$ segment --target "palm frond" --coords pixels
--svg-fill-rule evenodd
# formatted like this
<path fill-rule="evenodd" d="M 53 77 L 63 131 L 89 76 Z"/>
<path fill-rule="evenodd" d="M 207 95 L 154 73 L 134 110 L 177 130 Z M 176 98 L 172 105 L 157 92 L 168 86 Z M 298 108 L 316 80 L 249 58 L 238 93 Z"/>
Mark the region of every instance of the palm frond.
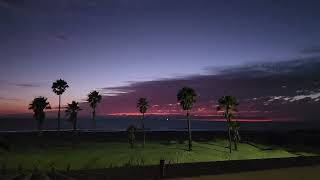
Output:
<path fill-rule="evenodd" d="M 54 83 L 53 81 L 52 87 L 51 87 L 53 92 L 58 95 L 60 95 L 64 93 L 69 86 L 68 86 L 67 82 L 61 79 L 58 80 L 57 79 Z"/>
<path fill-rule="evenodd" d="M 137 108 L 138 108 L 140 113 L 146 113 L 149 106 L 148 102 L 146 98 L 140 98 L 138 99 Z"/>
<path fill-rule="evenodd" d="M 177 96 L 177 100 L 180 104 L 182 106 L 183 110 L 191 110 L 193 105 L 196 101 L 196 96 L 197 96 L 194 90 L 194 89 L 187 87 L 183 87 L 183 88 L 179 90 Z"/>
<path fill-rule="evenodd" d="M 98 91 L 93 91 L 88 94 L 88 98 L 87 100 L 92 108 L 96 108 L 97 104 L 101 102 L 102 98 L 102 97 L 99 93 Z"/>
<path fill-rule="evenodd" d="M 34 114 L 33 116 L 36 120 L 43 121 L 45 119 L 45 115 L 44 110 L 47 109 L 51 109 L 51 107 L 49 103 L 48 101 L 47 103 L 47 98 L 41 96 L 39 97 L 34 98 L 32 102 L 30 103 L 28 108 L 29 110 L 33 110 Z"/>
<path fill-rule="evenodd" d="M 78 102 L 74 101 L 72 101 L 72 103 L 67 105 L 65 112 L 68 119 L 68 120 L 72 120 L 71 121 L 75 119 L 76 117 L 77 119 L 77 113 L 82 110 L 80 107 Z"/>

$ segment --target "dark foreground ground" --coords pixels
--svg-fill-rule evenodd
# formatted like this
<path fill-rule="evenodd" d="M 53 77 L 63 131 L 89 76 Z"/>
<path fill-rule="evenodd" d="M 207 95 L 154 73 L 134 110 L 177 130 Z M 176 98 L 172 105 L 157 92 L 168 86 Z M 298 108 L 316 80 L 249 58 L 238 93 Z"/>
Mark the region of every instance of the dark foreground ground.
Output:
<path fill-rule="evenodd" d="M 235 173 L 219 175 L 197 176 L 199 177 L 176 178 L 178 179 L 176 180 L 213 180 L 211 179 L 218 180 L 235 180 L 233 179 L 242 180 L 258 180 L 256 179 L 263 180 L 292 180 L 313 179 L 317 179 L 319 178 L 320 166 L 304 166 L 306 167 L 301 167 L 285 168 L 269 170 L 251 171 L 247 172 Z"/>
<path fill-rule="evenodd" d="M 90 179 L 94 180 L 107 179 L 117 179 L 121 180 L 130 179 L 178 179 L 182 178 L 193 179 L 227 179 L 234 178 L 241 179 L 248 177 L 252 179 L 262 177 L 266 180 L 266 177 L 274 177 L 274 179 L 290 179 L 296 177 L 292 179 L 297 179 L 297 177 L 303 177 L 306 179 L 317 179 L 320 173 L 316 170 L 319 169 L 320 157 L 297 157 L 293 158 L 284 158 L 252 160 L 229 161 L 194 163 L 186 163 L 166 165 L 163 172 L 160 167 L 156 165 L 148 166 L 138 166 L 115 168 L 89 170 L 67 171 L 58 171 L 44 172 L 35 170 L 29 172 L 25 171 L 21 172 L 9 172 L 3 173 L 0 177 L 1 179 L 14 180 L 26 179 L 35 180 L 48 180 L 52 179 L 57 180 L 70 180 L 74 179 L 79 180 L 85 180 Z M 300 176 L 293 176 L 294 173 L 298 174 Z M 272 174 L 262 174 L 270 172 Z"/>

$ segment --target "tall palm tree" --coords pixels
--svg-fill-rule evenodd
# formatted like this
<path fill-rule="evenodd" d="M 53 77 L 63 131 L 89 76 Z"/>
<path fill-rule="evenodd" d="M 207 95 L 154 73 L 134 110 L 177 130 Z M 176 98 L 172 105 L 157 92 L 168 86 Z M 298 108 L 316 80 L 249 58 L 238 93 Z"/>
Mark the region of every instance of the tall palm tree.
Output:
<path fill-rule="evenodd" d="M 75 132 L 77 125 L 77 115 L 79 111 L 83 109 L 80 109 L 79 104 L 78 102 L 72 101 L 72 103 L 67 105 L 66 112 L 65 110 L 67 117 L 67 118 L 73 125 L 73 129 Z"/>
<path fill-rule="evenodd" d="M 141 121 L 143 133 L 143 148 L 145 145 L 145 135 L 146 137 L 145 132 L 144 119 L 144 115 L 147 111 L 149 104 L 148 106 L 148 102 L 146 98 L 139 98 L 138 100 L 137 107 L 139 111 L 142 115 Z"/>
<path fill-rule="evenodd" d="M 187 112 L 187 121 L 188 125 L 189 143 L 189 151 L 193 150 L 192 149 L 192 142 L 191 127 L 190 114 L 190 110 L 191 110 L 193 105 L 196 101 L 196 96 L 197 96 L 195 92 L 192 88 L 186 87 L 182 87 L 184 88 L 180 89 L 177 95 L 177 100 L 180 104 L 183 110 Z"/>
<path fill-rule="evenodd" d="M 61 79 L 60 79 L 53 82 L 52 87 L 51 86 L 53 92 L 59 96 L 59 101 L 58 118 L 58 131 L 60 131 L 60 117 L 61 101 L 61 96 L 66 90 L 69 86 L 68 86 L 67 82 Z"/>
<path fill-rule="evenodd" d="M 49 102 L 47 102 L 47 98 L 43 97 L 39 96 L 41 97 L 38 97 L 34 98 L 31 104 L 29 104 L 29 110 L 33 110 L 34 114 L 33 116 L 34 118 L 37 122 L 38 126 L 38 130 L 41 131 L 42 129 L 43 122 L 45 118 L 45 114 L 44 110 L 47 109 L 51 109 Z"/>
<path fill-rule="evenodd" d="M 232 152 L 231 145 L 231 133 L 233 125 L 232 119 L 233 117 L 233 112 L 237 111 L 236 107 L 238 106 L 238 103 L 236 98 L 232 96 L 223 96 L 218 100 L 218 104 L 217 111 L 224 111 L 224 118 L 227 120 L 228 130 L 229 145 L 230 153 Z M 236 149 L 236 143 L 234 140 L 235 146 Z"/>
<path fill-rule="evenodd" d="M 96 110 L 97 104 L 101 101 L 102 97 L 99 93 L 100 92 L 94 91 L 93 91 L 88 94 L 88 98 L 87 100 L 90 104 L 91 107 L 93 111 L 92 112 L 92 116 L 93 128 L 96 129 L 96 119 L 95 121 L 96 114 Z"/>

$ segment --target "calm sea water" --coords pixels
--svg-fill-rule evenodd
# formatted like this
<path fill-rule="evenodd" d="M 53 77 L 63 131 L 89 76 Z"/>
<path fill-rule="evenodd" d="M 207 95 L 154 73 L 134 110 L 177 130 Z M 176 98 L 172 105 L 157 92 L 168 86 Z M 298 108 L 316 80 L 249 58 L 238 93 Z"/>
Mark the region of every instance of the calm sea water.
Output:
<path fill-rule="evenodd" d="M 306 122 L 278 122 L 275 120 L 272 122 L 240 122 L 240 126 L 241 130 L 271 131 L 297 130 L 295 129 L 320 129 L 320 125 L 316 123 Z M 186 130 L 187 124 L 185 120 L 177 119 L 155 118 L 146 118 L 145 121 L 145 126 L 148 130 L 155 131 L 179 131 Z M 141 127 L 140 119 L 136 118 L 97 118 L 97 129 L 104 131 L 122 131 L 126 129 L 131 124 L 136 126 Z M 29 118 L 4 118 L 0 120 L 0 131 L 23 131 L 36 130 L 36 123 L 33 119 Z M 226 123 L 224 122 L 206 121 L 192 120 L 192 127 L 193 131 L 202 131 L 206 130 L 213 131 L 226 130 Z M 78 119 L 78 129 L 90 129 L 92 124 L 90 118 Z M 56 129 L 57 125 L 56 119 L 47 119 L 44 124 L 44 129 L 51 130 Z M 71 129 L 71 123 L 65 120 L 62 120 L 62 129 Z"/>

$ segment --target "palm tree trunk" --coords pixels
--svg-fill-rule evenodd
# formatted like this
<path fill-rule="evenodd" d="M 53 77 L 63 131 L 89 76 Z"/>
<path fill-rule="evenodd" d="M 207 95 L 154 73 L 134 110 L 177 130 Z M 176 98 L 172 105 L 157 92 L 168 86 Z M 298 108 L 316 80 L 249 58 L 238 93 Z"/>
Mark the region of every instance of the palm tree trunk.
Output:
<path fill-rule="evenodd" d="M 234 139 L 233 137 L 234 145 L 234 147 L 236 151 L 238 150 L 237 145 L 237 138 L 236 133 L 237 132 L 233 131 L 233 135 Z"/>
<path fill-rule="evenodd" d="M 39 132 L 41 132 L 41 123 L 39 119 L 37 125 L 39 126 L 37 127 Z"/>
<path fill-rule="evenodd" d="M 230 154 L 232 152 L 231 145 L 231 132 L 229 127 L 228 131 L 229 141 L 229 146 Z"/>
<path fill-rule="evenodd" d="M 75 132 L 76 131 L 77 119 L 76 117 L 73 122 L 73 131 Z"/>
<path fill-rule="evenodd" d="M 187 115 L 188 127 L 188 131 L 189 139 L 188 137 L 189 141 L 189 151 L 192 151 L 192 139 L 191 130 L 191 126 L 189 111 L 187 111 Z"/>
<path fill-rule="evenodd" d="M 38 136 L 41 136 L 42 132 L 42 128 L 43 120 L 38 120 L 40 119 L 37 120 L 38 124 L 37 122 L 38 128 Z"/>
<path fill-rule="evenodd" d="M 60 115 L 61 101 L 61 95 L 59 95 L 59 103 L 58 116 L 58 130 L 60 133 Z"/>
<path fill-rule="evenodd" d="M 145 132 L 144 119 L 144 112 L 142 118 L 142 122 L 143 136 L 143 148 L 145 145 L 145 135 L 146 137 Z"/>
<path fill-rule="evenodd" d="M 92 118 L 93 122 L 93 128 L 96 129 L 96 119 L 95 118 L 96 114 L 95 109 L 94 107 L 92 114 L 92 116 L 93 120 Z"/>
<path fill-rule="evenodd" d="M 241 140 L 241 138 L 238 130 L 236 130 L 237 140 L 239 143 Z"/>
<path fill-rule="evenodd" d="M 231 127 L 230 129 L 231 125 L 231 120 L 229 116 L 229 109 L 230 108 L 226 107 L 226 112 L 225 112 L 227 116 L 227 121 L 228 129 L 228 133 L 229 147 L 229 152 L 232 153 L 232 148 L 231 145 L 232 147 L 231 143 L 232 139 L 231 138 Z"/>

